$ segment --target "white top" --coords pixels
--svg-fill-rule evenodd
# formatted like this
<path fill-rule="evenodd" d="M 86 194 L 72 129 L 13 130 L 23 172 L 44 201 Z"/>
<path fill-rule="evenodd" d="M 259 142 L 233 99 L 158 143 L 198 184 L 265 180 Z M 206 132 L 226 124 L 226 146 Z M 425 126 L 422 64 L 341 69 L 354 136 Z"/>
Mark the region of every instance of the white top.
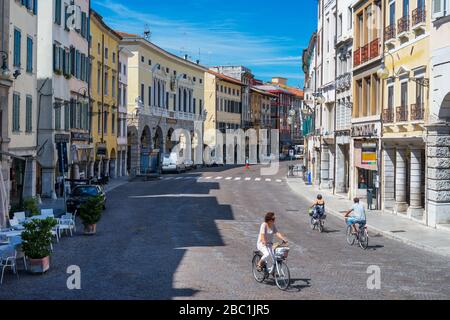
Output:
<path fill-rule="evenodd" d="M 260 231 L 258 237 L 257 244 L 261 244 L 260 237 L 261 234 L 265 235 L 265 239 L 267 244 L 272 244 L 273 242 L 273 238 L 274 234 L 278 233 L 278 231 L 275 225 L 274 224 L 272 230 L 268 225 L 268 224 L 264 222 L 264 223 L 261 224 Z"/>

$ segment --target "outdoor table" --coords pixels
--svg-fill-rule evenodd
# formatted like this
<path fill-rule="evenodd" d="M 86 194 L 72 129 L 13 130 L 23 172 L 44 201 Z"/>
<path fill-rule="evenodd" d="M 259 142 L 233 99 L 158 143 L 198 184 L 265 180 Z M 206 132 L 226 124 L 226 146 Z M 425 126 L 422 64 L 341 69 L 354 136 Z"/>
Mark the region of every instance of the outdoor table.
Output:
<path fill-rule="evenodd" d="M 15 235 L 11 236 L 7 235 L 10 240 L 11 241 L 7 244 L 0 244 L 0 257 L 3 258 L 5 257 L 12 252 L 17 249 L 17 247 L 21 245 L 22 243 L 22 239 L 20 235 Z M 1 234 L 8 234 L 8 232 L 2 232 Z"/>

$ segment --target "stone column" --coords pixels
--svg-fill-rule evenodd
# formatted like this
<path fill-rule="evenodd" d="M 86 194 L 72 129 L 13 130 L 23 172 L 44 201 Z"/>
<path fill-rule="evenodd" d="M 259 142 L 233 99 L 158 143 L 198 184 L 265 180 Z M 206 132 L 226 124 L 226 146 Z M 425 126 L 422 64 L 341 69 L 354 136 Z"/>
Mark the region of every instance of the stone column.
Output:
<path fill-rule="evenodd" d="M 46 198 L 52 198 L 56 197 L 55 190 L 55 169 L 53 168 L 42 168 L 42 193 L 41 197 Z"/>
<path fill-rule="evenodd" d="M 103 162 L 103 159 L 101 159 L 98 161 L 97 176 L 99 178 L 100 178 L 102 174 L 102 170 L 103 164 L 102 166 Z"/>
<path fill-rule="evenodd" d="M 123 176 L 128 176 L 127 165 L 128 154 L 127 149 L 126 149 L 123 154 Z"/>
<path fill-rule="evenodd" d="M 390 146 L 386 146 L 383 151 L 383 163 L 384 161 L 383 170 L 383 177 L 382 181 L 383 185 L 383 210 L 393 210 L 395 202 L 395 170 L 394 166 L 395 158 L 395 154 L 396 152 L 394 147 Z"/>
<path fill-rule="evenodd" d="M 408 206 L 406 202 L 406 173 L 407 175 L 406 168 L 406 149 L 403 147 L 398 147 L 396 150 L 396 164 L 395 187 L 395 206 L 394 210 L 397 214 L 402 213 L 406 213 Z"/>
<path fill-rule="evenodd" d="M 446 224 L 450 223 L 450 129 L 444 124 L 436 124 L 428 126 L 427 149 L 427 184 L 428 188 L 427 193 L 427 224 L 432 227 L 436 227 L 437 224 Z"/>
<path fill-rule="evenodd" d="M 336 144 L 336 189 L 335 189 L 337 193 L 344 193 L 347 191 L 346 188 L 346 179 L 345 172 L 346 174 L 345 161 L 345 155 L 343 149 L 343 145 Z"/>
<path fill-rule="evenodd" d="M 132 144 L 131 147 L 130 162 L 130 170 L 131 170 L 130 174 L 133 175 L 139 175 L 140 173 L 140 149 L 139 144 Z"/>
<path fill-rule="evenodd" d="M 320 174 L 321 178 L 320 183 L 320 188 L 326 189 L 330 189 L 329 179 L 330 179 L 329 173 L 330 165 L 330 156 L 329 147 L 326 145 L 322 145 L 321 159 L 320 168 Z"/>
<path fill-rule="evenodd" d="M 410 206 L 408 209 L 408 216 L 417 218 L 421 218 L 423 214 L 422 193 L 422 183 L 423 185 L 422 176 L 422 148 L 415 147 L 411 149 L 410 181 Z"/>
<path fill-rule="evenodd" d="M 111 159 L 105 159 L 104 162 L 104 166 L 103 170 L 104 169 L 103 173 L 105 176 L 109 176 L 110 160 Z"/>
<path fill-rule="evenodd" d="M 80 179 L 80 175 L 79 164 L 77 163 L 73 163 L 72 166 L 72 179 Z"/>
<path fill-rule="evenodd" d="M 26 198 L 35 197 L 36 195 L 36 160 L 29 158 L 26 160 L 25 169 L 24 183 L 23 192 L 23 197 Z"/>
<path fill-rule="evenodd" d="M 118 156 L 116 161 L 117 163 L 117 177 L 121 177 L 122 175 L 122 155 L 123 151 L 118 151 Z"/>

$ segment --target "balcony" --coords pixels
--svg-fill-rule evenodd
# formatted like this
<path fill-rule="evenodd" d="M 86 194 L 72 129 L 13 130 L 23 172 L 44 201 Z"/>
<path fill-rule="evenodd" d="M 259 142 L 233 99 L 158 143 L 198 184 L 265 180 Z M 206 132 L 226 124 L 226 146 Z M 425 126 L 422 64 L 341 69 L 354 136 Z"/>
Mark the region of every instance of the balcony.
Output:
<path fill-rule="evenodd" d="M 393 123 L 394 121 L 394 114 L 392 109 L 390 108 L 383 110 L 382 118 L 383 122 L 388 123 Z"/>
<path fill-rule="evenodd" d="M 409 16 L 405 16 L 401 18 L 399 18 L 397 23 L 398 33 L 398 37 L 401 38 L 408 38 L 408 33 L 410 26 L 410 21 Z"/>
<path fill-rule="evenodd" d="M 419 7 L 421 8 L 416 8 L 412 13 L 412 28 L 416 33 L 420 32 L 424 32 L 426 29 L 426 12 L 425 7 Z"/>
<path fill-rule="evenodd" d="M 361 64 L 361 51 L 362 50 L 358 49 L 354 52 L 353 59 L 353 63 L 355 67 Z"/>
<path fill-rule="evenodd" d="M 368 44 L 364 46 L 361 49 L 361 63 L 364 63 L 368 61 L 369 59 L 369 46 Z"/>
<path fill-rule="evenodd" d="M 395 25 L 390 25 L 385 28 L 384 35 L 384 41 L 386 45 L 390 45 L 393 46 L 395 45 L 395 41 L 396 33 Z"/>
<path fill-rule="evenodd" d="M 424 120 L 424 107 L 423 103 L 418 103 L 416 104 L 411 104 L 411 121 L 417 121 Z"/>
<path fill-rule="evenodd" d="M 407 106 L 400 106 L 396 108 L 396 122 L 403 122 L 408 121 L 408 110 Z"/>
<path fill-rule="evenodd" d="M 370 43 L 370 51 L 369 55 L 370 59 L 373 59 L 379 56 L 380 52 L 379 51 L 379 40 L 378 38 L 374 40 Z"/>

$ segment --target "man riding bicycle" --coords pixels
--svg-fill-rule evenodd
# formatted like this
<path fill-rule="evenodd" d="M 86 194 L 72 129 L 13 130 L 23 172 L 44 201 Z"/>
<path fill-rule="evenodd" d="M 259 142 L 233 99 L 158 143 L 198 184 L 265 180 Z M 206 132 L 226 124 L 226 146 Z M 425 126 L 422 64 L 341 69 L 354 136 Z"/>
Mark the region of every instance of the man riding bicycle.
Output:
<path fill-rule="evenodd" d="M 356 224 L 363 225 L 367 224 L 366 223 L 366 215 L 364 206 L 361 204 L 359 198 L 354 198 L 354 204 L 352 208 L 347 212 L 345 216 L 347 224 L 352 226 L 353 232 L 355 234 L 357 234 Z M 350 214 L 353 213 L 352 217 Z"/>
<path fill-rule="evenodd" d="M 259 262 L 257 266 L 257 271 L 261 272 L 263 268 L 263 264 L 267 262 L 269 256 L 273 255 L 273 250 L 272 246 L 273 242 L 273 236 L 275 235 L 281 240 L 286 243 L 288 242 L 281 233 L 277 229 L 275 225 L 275 214 L 272 212 L 270 212 L 265 215 L 265 222 L 261 224 L 259 235 L 258 234 L 257 248 L 263 255 Z"/>

